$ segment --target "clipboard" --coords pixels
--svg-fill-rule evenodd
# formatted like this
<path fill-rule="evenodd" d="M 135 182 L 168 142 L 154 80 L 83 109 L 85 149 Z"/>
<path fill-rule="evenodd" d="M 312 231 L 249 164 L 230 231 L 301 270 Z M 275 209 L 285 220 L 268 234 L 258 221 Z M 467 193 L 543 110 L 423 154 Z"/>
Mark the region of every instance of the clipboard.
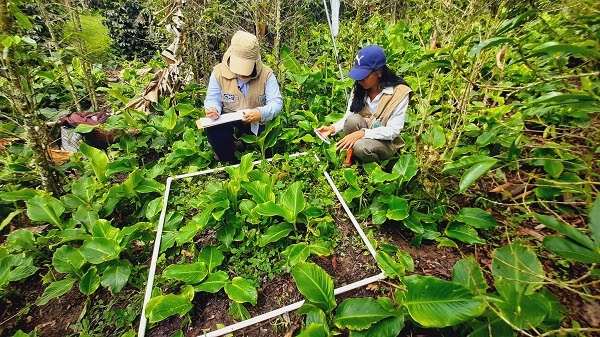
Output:
<path fill-rule="evenodd" d="M 330 143 L 330 139 L 329 141 L 328 137 L 325 137 L 318 132 L 317 129 L 314 129 L 314 131 L 319 139 L 325 143 L 329 145 Z"/>
<path fill-rule="evenodd" d="M 221 114 L 216 120 L 211 119 L 207 117 L 200 118 L 196 122 L 197 127 L 200 129 L 206 128 L 230 122 L 242 120 L 244 116 L 244 113 L 248 111 L 248 108 L 243 110 L 239 110 L 234 112 L 226 113 Z"/>

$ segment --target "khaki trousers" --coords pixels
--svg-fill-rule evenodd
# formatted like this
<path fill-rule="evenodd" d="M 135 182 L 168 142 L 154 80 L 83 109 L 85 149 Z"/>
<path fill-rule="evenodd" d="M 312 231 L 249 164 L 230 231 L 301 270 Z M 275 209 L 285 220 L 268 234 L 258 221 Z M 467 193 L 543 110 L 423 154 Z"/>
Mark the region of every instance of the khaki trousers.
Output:
<path fill-rule="evenodd" d="M 391 141 L 379 140 L 362 138 L 355 142 L 353 146 L 353 156 L 357 158 L 363 163 L 374 162 L 379 162 L 389 158 L 394 155 L 394 151 L 391 147 Z M 368 125 L 365 119 L 359 114 L 355 113 L 347 118 L 345 122 L 343 131 L 345 136 L 349 134 L 362 129 L 368 128 Z"/>

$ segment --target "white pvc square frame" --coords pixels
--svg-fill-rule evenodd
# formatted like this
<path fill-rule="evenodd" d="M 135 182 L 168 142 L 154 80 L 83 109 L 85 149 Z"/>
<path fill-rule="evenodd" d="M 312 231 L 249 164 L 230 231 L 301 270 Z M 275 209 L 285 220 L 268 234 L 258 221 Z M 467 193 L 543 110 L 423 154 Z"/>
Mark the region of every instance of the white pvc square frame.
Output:
<path fill-rule="evenodd" d="M 225 170 L 225 167 L 217 167 L 219 168 L 205 170 L 186 174 L 179 175 L 167 178 L 165 192 L 163 199 L 163 205 L 158 224 L 145 294 L 138 332 L 138 337 L 144 337 L 147 323 L 145 315 L 145 309 L 151 298 L 158 257 L 169 197 L 171 184 L 174 180 L 192 177 Z M 197 337 L 210 337 L 221 336 L 235 331 L 278 316 L 297 309 L 301 307 L 305 301 L 303 300 L 251 318 L 199 336 Z M 376 252 L 344 200 L 327 171 L 323 171 L 325 177 L 354 226 L 365 244 L 371 255 L 375 258 Z M 338 295 L 386 278 L 382 272 L 380 274 L 334 289 L 334 295 Z M 295 157 L 307 155 L 307 152 L 291 154 L 290 157 Z M 259 160 L 252 163 L 255 165 L 263 161 Z M 272 158 L 266 160 L 271 162 Z M 239 165 L 233 165 L 230 167 L 235 167 Z"/>

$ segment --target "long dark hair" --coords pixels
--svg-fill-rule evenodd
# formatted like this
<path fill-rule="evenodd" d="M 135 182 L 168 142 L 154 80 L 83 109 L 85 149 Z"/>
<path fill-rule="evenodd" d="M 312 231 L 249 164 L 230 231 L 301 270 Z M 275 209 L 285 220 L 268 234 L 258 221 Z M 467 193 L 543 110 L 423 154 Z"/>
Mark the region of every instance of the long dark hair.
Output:
<path fill-rule="evenodd" d="M 400 84 L 404 85 L 409 86 L 402 76 L 397 75 L 390 69 L 385 64 L 383 67 L 373 70 L 373 72 L 381 73 L 381 77 L 378 86 L 382 89 L 390 86 L 394 87 Z M 358 81 L 355 81 L 353 90 L 354 94 L 350 107 L 350 111 L 357 113 L 363 109 L 365 105 L 365 98 L 368 92 L 368 91 L 361 86 Z"/>

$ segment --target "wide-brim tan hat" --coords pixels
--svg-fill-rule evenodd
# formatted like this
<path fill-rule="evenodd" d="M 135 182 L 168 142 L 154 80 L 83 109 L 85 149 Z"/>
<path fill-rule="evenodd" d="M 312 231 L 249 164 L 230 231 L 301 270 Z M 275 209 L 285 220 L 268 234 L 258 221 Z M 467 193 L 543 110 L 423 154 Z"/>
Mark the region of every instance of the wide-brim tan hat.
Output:
<path fill-rule="evenodd" d="M 229 68 L 233 73 L 244 76 L 251 76 L 256 64 L 260 59 L 260 49 L 257 37 L 249 32 L 239 31 L 233 35 L 229 49 L 229 60 L 228 64 Z"/>

